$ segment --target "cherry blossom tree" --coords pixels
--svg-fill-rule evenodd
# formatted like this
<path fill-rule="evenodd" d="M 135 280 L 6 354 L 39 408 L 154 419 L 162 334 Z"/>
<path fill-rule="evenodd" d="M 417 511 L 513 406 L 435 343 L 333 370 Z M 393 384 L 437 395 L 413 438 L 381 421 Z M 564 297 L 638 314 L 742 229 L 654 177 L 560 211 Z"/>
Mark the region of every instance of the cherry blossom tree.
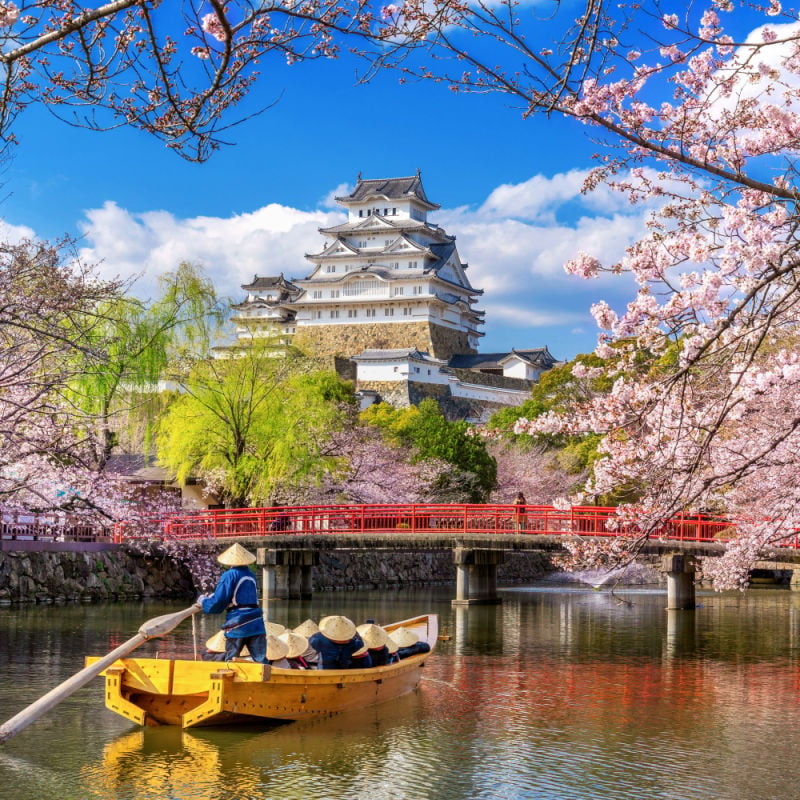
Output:
<path fill-rule="evenodd" d="M 373 503 L 382 504 L 437 502 L 436 487 L 442 483 L 442 476 L 453 472 L 453 466 L 441 460 L 430 458 L 415 461 L 411 447 L 387 443 L 384 438 L 374 427 L 360 424 L 354 416 L 339 430 L 330 432 L 321 451 L 330 458 L 324 472 L 317 480 L 300 482 L 286 488 L 282 500 L 287 504 Z"/>
<path fill-rule="evenodd" d="M 517 425 L 531 433 L 602 433 L 601 454 L 585 492 L 590 496 L 606 493 L 623 484 L 636 484 L 641 499 L 619 513 L 645 537 L 658 530 L 664 519 L 683 510 L 712 510 L 736 516 L 738 538 L 725 557 L 707 564 L 721 588 L 742 584 L 755 556 L 792 538 L 800 522 L 799 477 L 794 454 L 798 451 L 800 358 L 797 354 L 798 304 L 798 177 L 796 163 L 800 118 L 800 19 L 773 0 L 761 6 L 713 0 L 702 8 L 649 3 L 623 7 L 589 0 L 578 17 L 562 5 L 547 20 L 513 1 L 457 3 L 440 0 L 411 0 L 385 9 L 384 50 L 372 54 L 379 66 L 392 65 L 410 76 L 442 81 L 456 91 L 502 94 L 517 101 L 524 114 L 562 114 L 592 128 L 601 148 L 586 191 L 604 183 L 653 209 L 646 230 L 617 263 L 603 265 L 592 253 L 577 253 L 566 269 L 588 280 L 604 272 L 632 276 L 638 291 L 625 310 L 600 301 L 592 309 L 601 331 L 596 355 L 616 358 L 605 374 L 614 380 L 609 395 Z M 633 367 L 644 350 L 659 362 L 645 374 Z"/>
<path fill-rule="evenodd" d="M 273 55 L 291 64 L 303 60 L 335 57 L 339 51 L 338 34 L 360 35 L 368 30 L 370 17 L 366 3 L 359 0 L 316 0 L 252 2 L 245 0 L 184 0 L 180 3 L 163 3 L 156 0 L 114 0 L 85 8 L 73 0 L 0 1 L 0 142 L 14 142 L 13 123 L 18 114 L 32 103 L 43 103 L 53 113 L 72 124 L 99 129 L 127 124 L 152 134 L 186 158 L 202 161 L 225 142 L 226 131 L 238 122 L 226 113 L 242 101 L 256 81 L 260 62 Z"/>

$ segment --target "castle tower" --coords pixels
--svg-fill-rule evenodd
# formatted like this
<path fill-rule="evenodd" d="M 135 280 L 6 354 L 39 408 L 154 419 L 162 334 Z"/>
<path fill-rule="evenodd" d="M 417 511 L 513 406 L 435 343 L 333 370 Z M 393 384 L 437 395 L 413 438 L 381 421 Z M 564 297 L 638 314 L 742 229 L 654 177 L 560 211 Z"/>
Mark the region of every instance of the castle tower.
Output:
<path fill-rule="evenodd" d="M 476 353 L 484 314 L 473 306 L 482 292 L 473 288 L 466 275 L 467 265 L 460 260 L 453 237 L 427 219 L 428 212 L 440 208 L 426 198 L 419 172 L 413 177 L 363 180 L 360 175 L 353 193 L 335 199 L 348 213 L 347 222 L 319 231 L 328 240 L 319 252 L 305 255 L 314 267 L 306 279 L 292 282 L 303 291 L 290 303 L 295 315 L 295 344 L 323 355 L 351 356 L 367 349 L 414 348 L 444 360 L 456 353 Z"/>

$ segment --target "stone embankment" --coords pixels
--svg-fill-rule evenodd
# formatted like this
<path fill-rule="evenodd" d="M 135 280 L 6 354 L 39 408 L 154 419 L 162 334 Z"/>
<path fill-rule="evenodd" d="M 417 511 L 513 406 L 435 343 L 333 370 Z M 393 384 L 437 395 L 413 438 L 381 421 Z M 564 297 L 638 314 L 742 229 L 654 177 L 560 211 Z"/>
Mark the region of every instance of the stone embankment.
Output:
<path fill-rule="evenodd" d="M 131 599 L 144 597 L 155 598 L 189 597 L 195 594 L 190 574 L 185 567 L 165 557 L 144 556 L 119 549 L 91 552 L 44 552 L 38 551 L 0 552 L 0 606 L 15 603 L 43 603 L 73 601 L 92 602 Z"/>
<path fill-rule="evenodd" d="M 15 603 L 45 603 L 71 601 L 96 602 L 142 598 L 190 598 L 199 593 L 186 566 L 162 555 L 156 556 L 116 549 L 96 552 L 0 552 L 0 606 Z M 455 570 L 452 553 L 448 551 L 413 552 L 323 551 L 319 566 L 314 568 L 313 585 L 316 591 L 416 587 L 455 584 Z M 498 570 L 498 581 L 505 583 L 521 583 L 541 579 L 553 570 L 547 555 L 536 552 L 508 553 L 506 561 Z"/>

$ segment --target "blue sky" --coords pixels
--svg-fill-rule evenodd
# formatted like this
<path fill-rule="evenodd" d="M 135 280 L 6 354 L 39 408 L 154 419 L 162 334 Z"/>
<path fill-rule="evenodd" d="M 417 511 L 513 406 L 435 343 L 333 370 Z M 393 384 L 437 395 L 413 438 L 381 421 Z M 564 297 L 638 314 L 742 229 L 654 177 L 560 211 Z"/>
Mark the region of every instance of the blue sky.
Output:
<path fill-rule="evenodd" d="M 359 171 L 365 178 L 410 175 L 419 167 L 428 196 L 443 207 L 429 216 L 454 236 L 474 287 L 485 290 L 478 306 L 487 312 L 482 352 L 547 345 L 558 359 L 593 349 L 597 333 L 588 308 L 600 298 L 619 308 L 633 293 L 625 278 L 586 282 L 563 274 L 562 263 L 582 248 L 606 260 L 617 257 L 642 228 L 642 212 L 604 190 L 588 198 L 580 195 L 581 182 L 596 147 L 583 126 L 560 118 L 522 120 L 521 113 L 497 97 L 455 95 L 443 87 L 420 83 L 400 85 L 395 74 L 386 73 L 367 85 L 355 85 L 356 62 L 346 59 L 288 66 L 267 62 L 248 109 L 273 103 L 273 107 L 229 132 L 232 144 L 203 164 L 188 163 L 145 134 L 127 128 L 98 133 L 69 126 L 41 108 L 30 108 L 15 128 L 20 142 L 3 173 L 0 212 L 9 236 L 33 235 L 51 240 L 66 234 L 77 236 L 83 254 L 106 275 L 140 275 L 136 291 L 144 297 L 153 292 L 155 276 L 186 259 L 204 265 L 220 293 L 241 300 L 241 286 L 256 274 L 304 277 L 310 270 L 303 253 L 319 251 L 322 238 L 316 230 L 341 218 L 331 198 L 353 186 Z"/>

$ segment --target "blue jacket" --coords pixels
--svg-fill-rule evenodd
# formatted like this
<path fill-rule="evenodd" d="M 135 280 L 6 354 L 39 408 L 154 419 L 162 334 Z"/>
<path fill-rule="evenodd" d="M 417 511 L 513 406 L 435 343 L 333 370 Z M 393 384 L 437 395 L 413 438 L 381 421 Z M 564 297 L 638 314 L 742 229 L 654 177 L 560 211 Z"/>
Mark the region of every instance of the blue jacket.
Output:
<path fill-rule="evenodd" d="M 212 596 L 202 600 L 202 610 L 208 614 L 217 614 L 226 611 L 226 620 L 222 627 L 228 638 L 242 638 L 265 634 L 266 632 L 261 610 L 258 605 L 257 586 L 255 578 L 247 566 L 237 566 L 230 568 L 222 574 Z"/>
<path fill-rule="evenodd" d="M 430 651 L 430 646 L 425 642 L 418 642 L 406 648 L 400 648 L 397 653 L 400 660 L 404 659 L 417 654 L 426 653 Z"/>
<path fill-rule="evenodd" d="M 372 666 L 368 653 L 364 658 L 356 659 L 356 663 L 353 663 L 352 654 L 365 646 L 359 634 L 355 634 L 352 639 L 344 643 L 335 642 L 324 636 L 320 631 L 309 637 L 309 645 L 319 653 L 322 669 L 335 669 L 364 668 Z"/>

